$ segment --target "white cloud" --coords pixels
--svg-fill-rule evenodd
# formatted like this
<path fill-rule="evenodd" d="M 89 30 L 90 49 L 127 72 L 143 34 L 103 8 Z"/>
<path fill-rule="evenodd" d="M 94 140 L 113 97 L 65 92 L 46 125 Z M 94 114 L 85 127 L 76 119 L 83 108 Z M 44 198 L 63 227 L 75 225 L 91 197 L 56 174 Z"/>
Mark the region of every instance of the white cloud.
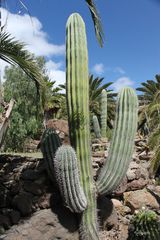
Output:
<path fill-rule="evenodd" d="M 47 63 L 46 61 L 46 67 L 47 73 L 49 77 L 52 81 L 56 81 L 55 87 L 56 86 L 58 86 L 60 84 L 64 84 L 65 82 L 66 77 L 65 76 L 65 71 L 64 71 L 60 68 L 64 65 L 60 62 L 56 63 L 51 60 L 50 59 Z"/>
<path fill-rule="evenodd" d="M 64 57 L 65 49 L 65 48 L 64 44 L 60 45 L 57 45 L 49 42 L 47 34 L 43 31 L 43 27 L 40 21 L 35 17 L 30 18 L 30 16 L 26 14 L 25 15 L 21 15 L 15 14 L 9 12 L 3 8 L 1 8 L 2 18 L 2 24 L 5 24 L 5 31 L 9 32 L 9 33 L 17 39 L 27 44 L 25 48 L 31 52 L 35 54 L 35 56 L 42 56 L 50 58 L 55 56 L 59 56 L 63 55 Z M 46 69 L 48 69 L 48 74 L 51 79 L 56 80 L 57 85 L 61 83 L 64 83 L 65 77 L 65 73 L 61 68 L 63 64 L 62 63 L 62 62 L 55 63 L 54 61 L 50 60 L 46 62 Z M 3 80 L 5 67 L 9 65 L 9 64 L 4 61 L 0 60 L 0 66 L 1 78 L 3 82 Z"/>
<path fill-rule="evenodd" d="M 115 72 L 122 74 L 125 74 L 125 72 L 123 68 L 119 67 L 115 67 L 114 69 L 114 73 Z"/>
<path fill-rule="evenodd" d="M 134 83 L 130 78 L 126 77 L 120 77 L 122 78 L 118 78 L 112 85 L 114 91 L 117 92 L 123 87 L 129 86 L 133 86 L 134 84 Z"/>
<path fill-rule="evenodd" d="M 93 71 L 97 74 L 103 74 L 104 72 L 104 64 L 102 63 L 97 63 L 99 64 L 95 64 L 93 68 Z"/>
<path fill-rule="evenodd" d="M 64 44 L 60 45 L 57 45 L 49 42 L 47 34 L 43 31 L 43 27 L 41 22 L 35 17 L 29 18 L 31 17 L 27 14 L 22 15 L 16 14 L 14 14 L 9 12 L 3 8 L 1 8 L 2 18 L 2 26 L 5 22 L 5 31 L 7 31 L 13 35 L 16 39 L 22 41 L 27 44 L 26 48 L 37 56 L 45 56 L 50 57 L 54 55 L 60 55 L 64 54 L 65 50 L 65 48 Z"/>

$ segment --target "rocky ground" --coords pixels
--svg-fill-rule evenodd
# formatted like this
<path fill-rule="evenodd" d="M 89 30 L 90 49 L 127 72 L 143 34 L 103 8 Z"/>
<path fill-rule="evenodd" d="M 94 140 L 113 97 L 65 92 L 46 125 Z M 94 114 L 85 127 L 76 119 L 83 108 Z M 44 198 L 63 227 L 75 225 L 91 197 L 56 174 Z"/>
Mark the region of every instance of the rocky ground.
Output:
<path fill-rule="evenodd" d="M 42 159 L 29 158 L 17 156 L 1 155 L 0 160 L 0 240 L 55 240 L 60 239 L 67 240 L 78 239 L 78 226 L 76 216 L 63 206 L 58 190 L 49 180 L 46 172 L 44 160 Z M 145 207 L 154 210 L 160 217 L 160 186 L 156 186 L 155 180 L 150 178 L 148 170 L 152 153 L 148 151 L 145 139 L 136 138 L 135 142 L 136 148 L 126 176 L 119 187 L 115 190 L 113 194 L 102 199 L 99 199 L 98 204 L 99 221 L 101 240 L 127 240 L 128 234 L 128 228 L 130 220 L 135 211 Z M 108 144 L 104 141 L 94 140 L 92 145 L 93 155 L 93 164 L 94 178 L 96 179 L 99 168 L 103 166 L 104 158 L 107 158 Z"/>

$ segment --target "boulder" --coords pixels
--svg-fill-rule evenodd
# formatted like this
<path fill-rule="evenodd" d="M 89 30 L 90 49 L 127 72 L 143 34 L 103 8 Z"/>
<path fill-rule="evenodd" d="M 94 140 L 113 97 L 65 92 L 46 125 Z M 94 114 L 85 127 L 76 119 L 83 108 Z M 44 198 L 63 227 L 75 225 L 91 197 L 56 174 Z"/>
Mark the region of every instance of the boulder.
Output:
<path fill-rule="evenodd" d="M 3 240 L 47 240 L 51 239 L 68 240 L 78 240 L 79 238 L 78 232 L 76 227 L 74 225 L 73 227 L 73 222 L 69 218 L 67 219 L 68 223 L 67 222 L 68 226 L 70 223 L 70 227 L 69 229 L 61 225 L 61 224 L 57 216 L 50 210 L 52 209 L 46 209 L 35 213 L 31 218 L 26 220 L 25 222 L 18 225 L 13 226 L 10 230 L 6 231 L 4 235 L 1 235 L 0 239 Z"/>
<path fill-rule="evenodd" d="M 141 209 L 143 207 L 148 207 L 152 209 L 159 209 L 159 204 L 154 196 L 149 192 L 145 189 L 141 190 L 126 192 L 124 194 L 124 201 L 125 205 L 131 208 L 132 212 L 133 212 L 137 209 Z"/>

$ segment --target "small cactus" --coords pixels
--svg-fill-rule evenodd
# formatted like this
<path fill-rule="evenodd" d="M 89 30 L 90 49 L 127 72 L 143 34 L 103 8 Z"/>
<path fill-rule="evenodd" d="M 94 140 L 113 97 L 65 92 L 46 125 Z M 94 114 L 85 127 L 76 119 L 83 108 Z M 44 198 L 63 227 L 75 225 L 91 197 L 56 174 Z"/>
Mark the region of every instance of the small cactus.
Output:
<path fill-rule="evenodd" d="M 129 235 L 128 240 L 160 240 L 160 222 L 158 222 L 158 217 L 156 213 L 150 210 L 142 210 L 140 211 L 132 217 L 131 222 L 129 229 Z"/>
<path fill-rule="evenodd" d="M 100 128 L 97 116 L 94 115 L 93 118 L 93 127 L 96 138 L 101 138 L 101 135 Z"/>
<path fill-rule="evenodd" d="M 107 93 L 105 89 L 103 89 L 101 95 L 101 134 L 103 138 L 106 138 L 107 122 Z"/>

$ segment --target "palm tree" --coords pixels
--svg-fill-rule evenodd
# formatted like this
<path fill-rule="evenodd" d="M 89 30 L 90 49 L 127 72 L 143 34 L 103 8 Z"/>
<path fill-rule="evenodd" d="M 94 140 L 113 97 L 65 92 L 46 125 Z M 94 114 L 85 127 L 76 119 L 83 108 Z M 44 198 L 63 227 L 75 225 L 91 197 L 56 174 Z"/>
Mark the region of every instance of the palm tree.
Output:
<path fill-rule="evenodd" d="M 141 83 L 143 87 L 136 89 L 143 92 L 143 95 L 140 96 L 140 101 L 143 103 L 141 107 L 141 113 L 140 111 L 141 120 L 143 120 L 143 122 L 147 122 L 149 130 L 149 144 L 150 148 L 154 151 L 154 155 L 152 159 L 151 160 L 151 164 L 150 173 L 154 175 L 155 175 L 160 165 L 160 75 L 156 75 L 155 77 L 155 81 L 153 80 L 149 80 L 145 83 Z"/>
<path fill-rule="evenodd" d="M 157 113 L 159 113 L 158 107 L 156 104 L 157 100 L 156 95 L 160 89 L 160 75 L 156 75 L 155 77 L 155 81 L 153 80 L 148 80 L 145 82 L 141 83 L 142 87 L 140 87 L 135 90 L 140 91 L 144 94 L 139 95 L 139 106 L 140 104 L 139 113 L 139 129 L 143 129 L 143 128 L 147 123 L 148 130 L 150 131 L 155 124 L 153 121 L 153 115 L 157 115 Z M 156 118 L 154 119 L 155 121 L 156 119 Z"/>

